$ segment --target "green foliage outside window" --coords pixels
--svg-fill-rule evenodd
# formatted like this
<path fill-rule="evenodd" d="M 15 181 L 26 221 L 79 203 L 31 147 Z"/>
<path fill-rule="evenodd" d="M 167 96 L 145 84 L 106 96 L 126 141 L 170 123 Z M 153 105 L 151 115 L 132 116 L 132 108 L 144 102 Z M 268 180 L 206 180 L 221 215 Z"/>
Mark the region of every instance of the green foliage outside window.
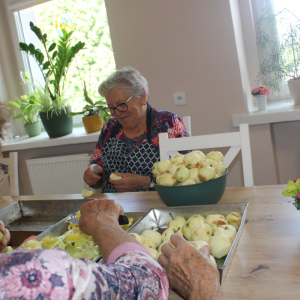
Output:
<path fill-rule="evenodd" d="M 36 25 L 41 28 L 44 32 L 47 32 L 49 41 L 57 41 L 58 35 L 55 25 L 57 16 L 65 12 L 69 15 L 72 20 L 73 30 L 75 31 L 72 36 L 72 45 L 80 41 L 85 42 L 85 50 L 78 53 L 68 72 L 67 80 L 64 82 L 66 93 L 71 99 L 72 110 L 75 111 L 81 110 L 85 103 L 83 96 L 83 81 L 85 81 L 87 86 L 87 90 L 90 96 L 99 100 L 100 97 L 97 91 L 98 85 L 110 74 L 115 70 L 115 64 L 106 14 L 105 4 L 104 0 L 64 0 L 58 1 L 54 0 L 34 7 Z M 80 76 L 78 70 L 80 71 Z"/>

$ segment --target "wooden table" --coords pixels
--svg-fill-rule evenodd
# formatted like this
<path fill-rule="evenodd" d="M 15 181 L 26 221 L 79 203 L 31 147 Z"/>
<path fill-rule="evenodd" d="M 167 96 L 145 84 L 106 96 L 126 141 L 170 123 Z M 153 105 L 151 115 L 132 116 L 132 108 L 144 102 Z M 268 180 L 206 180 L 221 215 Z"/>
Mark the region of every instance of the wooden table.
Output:
<path fill-rule="evenodd" d="M 285 197 L 280 194 L 286 185 L 277 186 L 270 186 L 227 188 L 220 203 L 228 203 L 249 202 L 245 227 L 236 250 L 223 286 L 224 299 L 232 300 L 249 299 L 300 299 L 300 215 L 291 202 L 292 198 Z M 119 202 L 127 212 L 140 211 L 147 211 L 154 207 L 161 207 L 165 206 L 156 192 L 145 192 L 141 193 L 127 193 L 105 194 L 95 195 L 100 199 L 113 199 Z M 16 200 L 66 199 L 77 200 L 83 198 L 80 194 L 74 195 L 40 196 L 6 197 L 0 197 L 0 208 Z M 176 299 L 173 293 L 170 298 Z"/>

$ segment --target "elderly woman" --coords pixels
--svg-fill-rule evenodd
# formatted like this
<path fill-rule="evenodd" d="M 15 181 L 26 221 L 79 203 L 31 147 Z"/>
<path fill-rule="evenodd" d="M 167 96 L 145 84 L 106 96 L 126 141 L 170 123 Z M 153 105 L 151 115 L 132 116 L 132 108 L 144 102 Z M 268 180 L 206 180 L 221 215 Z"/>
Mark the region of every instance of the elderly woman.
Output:
<path fill-rule="evenodd" d="M 177 115 L 171 112 L 159 110 L 154 108 L 147 103 L 149 94 L 148 85 L 147 81 L 136 69 L 129 67 L 124 67 L 123 69 L 115 71 L 103 82 L 99 85 L 99 92 L 107 101 L 107 109 L 113 117 L 105 123 L 102 130 L 95 150 L 90 165 L 84 174 L 84 179 L 86 183 L 95 188 L 99 188 L 103 182 L 103 176 L 107 180 L 103 192 L 120 192 L 148 190 L 152 188 L 152 168 L 155 163 L 159 161 L 159 146 L 158 135 L 162 132 L 167 132 L 169 138 L 175 138 L 189 136 L 189 135 L 183 123 Z M 111 173 L 115 173 L 123 179 L 110 179 Z M 96 175 L 94 172 L 96 167 Z"/>

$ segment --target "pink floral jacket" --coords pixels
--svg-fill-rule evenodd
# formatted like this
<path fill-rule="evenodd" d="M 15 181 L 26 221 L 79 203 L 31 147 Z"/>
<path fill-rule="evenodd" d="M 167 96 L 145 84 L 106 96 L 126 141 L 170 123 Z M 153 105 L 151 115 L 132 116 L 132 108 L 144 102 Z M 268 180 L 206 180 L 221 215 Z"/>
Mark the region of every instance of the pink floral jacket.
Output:
<path fill-rule="evenodd" d="M 68 253 L 62 250 L 56 249 L 35 250 L 19 249 L 8 254 L 0 254 L 0 299 L 34 299 L 38 300 L 43 299 L 106 299 L 168 299 L 168 281 L 165 273 L 160 265 L 149 255 L 147 250 L 129 250 L 123 247 L 127 252 L 117 255 L 115 250 L 114 258 L 109 257 L 108 264 L 98 264 L 85 259 L 77 259 L 70 257 Z"/>

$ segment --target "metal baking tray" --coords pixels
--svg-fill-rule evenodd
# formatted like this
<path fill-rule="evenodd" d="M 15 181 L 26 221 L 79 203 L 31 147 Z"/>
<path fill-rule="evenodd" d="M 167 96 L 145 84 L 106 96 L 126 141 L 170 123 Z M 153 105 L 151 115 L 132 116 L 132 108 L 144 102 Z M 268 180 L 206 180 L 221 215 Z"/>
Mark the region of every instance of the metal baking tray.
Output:
<path fill-rule="evenodd" d="M 18 201 L 0 210 L 0 220 L 3 221 L 5 226 L 10 230 L 11 238 L 9 245 L 16 247 L 20 245 L 24 240 L 30 236 L 39 234 L 47 230 L 52 226 L 68 216 L 72 213 L 76 213 L 84 203 L 91 201 L 90 199 L 83 199 L 81 200 L 40 200 Z"/>
<path fill-rule="evenodd" d="M 66 232 L 70 223 L 69 220 L 74 216 L 71 214 L 59 222 L 49 228 L 38 235 L 37 237 L 39 241 L 46 236 L 53 236 L 51 237 L 59 236 Z M 128 218 L 133 218 L 133 224 L 132 226 L 142 218 L 145 214 L 144 212 L 127 212 L 124 214 L 126 214 Z"/>
<path fill-rule="evenodd" d="M 144 230 L 149 229 L 156 230 L 161 233 L 167 228 L 167 222 L 171 219 L 170 212 L 174 218 L 177 216 L 182 216 L 187 220 L 191 215 L 196 214 L 200 214 L 204 217 L 210 214 L 221 214 L 225 216 L 231 212 L 235 211 L 240 213 L 242 217 L 241 223 L 229 252 L 226 256 L 220 259 L 216 259 L 217 267 L 219 271 L 220 275 L 220 279 L 221 285 L 224 281 L 233 256 L 239 240 L 243 230 L 246 218 L 248 203 L 239 203 L 235 204 L 219 204 L 211 205 L 189 206 L 172 207 L 160 208 L 153 208 L 147 213 L 136 223 L 126 232 L 130 233 L 134 233 L 141 234 Z"/>

